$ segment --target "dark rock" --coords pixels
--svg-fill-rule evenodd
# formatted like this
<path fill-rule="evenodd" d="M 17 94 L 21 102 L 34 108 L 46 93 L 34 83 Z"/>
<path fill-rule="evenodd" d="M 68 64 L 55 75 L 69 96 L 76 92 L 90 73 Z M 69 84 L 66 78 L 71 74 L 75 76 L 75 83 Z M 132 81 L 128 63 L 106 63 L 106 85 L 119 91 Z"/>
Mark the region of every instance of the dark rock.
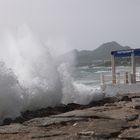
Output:
<path fill-rule="evenodd" d="M 125 95 L 127 96 L 122 96 L 121 101 L 132 101 L 132 100 L 129 96 Z"/>
<path fill-rule="evenodd" d="M 140 105 L 137 105 L 133 108 L 138 109 L 140 110 Z"/>
<path fill-rule="evenodd" d="M 7 125 L 11 124 L 12 120 L 11 118 L 6 118 L 3 122 L 2 126 L 3 125 Z"/>

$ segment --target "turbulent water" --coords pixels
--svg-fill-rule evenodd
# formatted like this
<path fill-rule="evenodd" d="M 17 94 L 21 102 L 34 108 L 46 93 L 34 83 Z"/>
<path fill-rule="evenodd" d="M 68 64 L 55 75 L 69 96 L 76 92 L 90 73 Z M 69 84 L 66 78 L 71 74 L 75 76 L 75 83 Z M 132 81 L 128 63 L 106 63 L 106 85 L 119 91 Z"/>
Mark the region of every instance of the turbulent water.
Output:
<path fill-rule="evenodd" d="M 100 90 L 100 74 L 105 73 L 110 76 L 111 68 L 107 67 L 85 67 L 71 68 L 68 64 L 62 63 L 64 64 L 56 65 L 55 59 L 51 55 L 48 48 L 41 43 L 32 33 L 28 27 L 24 26 L 15 33 L 6 32 L 3 39 L 1 39 L 0 46 L 0 124 L 6 118 L 14 118 L 20 115 L 22 111 L 30 110 L 34 110 L 51 106 L 56 106 L 62 103 L 66 104 L 71 103 L 87 104 L 93 100 L 98 100 L 103 98 L 103 95 Z"/>
<path fill-rule="evenodd" d="M 62 64 L 58 65 L 55 60 L 51 55 L 48 48 L 45 46 L 38 40 L 27 26 L 22 26 L 24 27 L 18 29 L 17 32 L 13 32 L 7 31 L 3 37 L 0 42 L 0 124 L 6 118 L 14 118 L 20 115 L 21 112 L 28 110 L 34 110 L 51 106 L 56 106 L 62 103 L 66 104 L 71 103 L 88 104 L 91 100 L 99 98 L 97 92 L 95 92 L 94 86 L 88 86 L 82 82 L 78 82 L 79 78 L 78 74 L 76 70 L 71 71 L 68 64 Z"/>
<path fill-rule="evenodd" d="M 1 59 L 0 66 L 0 121 L 7 117 L 14 118 L 21 114 L 19 112 L 26 110 L 33 110 L 50 106 L 55 106 L 61 104 L 62 94 L 62 85 L 57 68 L 47 48 L 43 45 L 40 42 L 32 33 L 28 27 L 23 27 L 18 30 L 16 34 L 13 34 L 9 32 L 6 33 L 4 38 L 0 46 L 0 55 Z"/>
<path fill-rule="evenodd" d="M 112 75 L 111 71 L 111 67 L 103 67 L 105 66 L 95 67 L 85 66 L 83 67 L 79 67 L 75 69 L 74 78 L 77 83 L 81 83 L 85 85 L 90 86 L 97 88 L 101 83 L 101 75 L 104 75 L 104 78 L 106 82 L 111 82 L 112 76 L 110 75 Z M 131 67 L 129 66 L 117 66 L 116 69 L 116 73 L 120 73 L 121 79 L 122 77 L 124 81 L 125 72 L 128 72 L 129 75 L 131 72 Z M 139 78 L 140 67 L 137 67 L 137 78 Z"/>

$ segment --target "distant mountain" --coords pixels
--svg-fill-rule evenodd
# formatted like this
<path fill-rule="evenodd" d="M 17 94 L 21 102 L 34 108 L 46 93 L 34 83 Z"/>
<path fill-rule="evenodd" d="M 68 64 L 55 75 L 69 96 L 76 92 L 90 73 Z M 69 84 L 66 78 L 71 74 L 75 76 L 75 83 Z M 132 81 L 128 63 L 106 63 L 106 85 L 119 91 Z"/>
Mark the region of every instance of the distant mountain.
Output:
<path fill-rule="evenodd" d="M 62 61 L 66 60 L 65 61 L 69 59 L 72 59 L 72 57 L 74 58 L 76 63 L 74 63 L 78 66 L 92 65 L 92 64 L 110 60 L 110 55 L 111 51 L 121 50 L 132 49 L 128 46 L 122 46 L 116 42 L 115 41 L 111 42 L 105 43 L 98 47 L 97 49 L 93 50 L 89 51 L 91 50 L 80 50 L 82 51 L 75 50 L 71 50 L 73 51 L 66 53 L 68 54 L 65 54 L 60 57 L 61 58 L 61 62 Z"/>
<path fill-rule="evenodd" d="M 102 44 L 102 45 L 93 51 L 92 50 L 93 54 L 92 52 L 93 57 L 92 58 L 99 60 L 106 60 L 110 59 L 110 55 L 111 51 L 121 50 L 132 49 L 128 46 L 122 46 L 116 42 L 112 41 L 114 42 L 110 42 Z"/>

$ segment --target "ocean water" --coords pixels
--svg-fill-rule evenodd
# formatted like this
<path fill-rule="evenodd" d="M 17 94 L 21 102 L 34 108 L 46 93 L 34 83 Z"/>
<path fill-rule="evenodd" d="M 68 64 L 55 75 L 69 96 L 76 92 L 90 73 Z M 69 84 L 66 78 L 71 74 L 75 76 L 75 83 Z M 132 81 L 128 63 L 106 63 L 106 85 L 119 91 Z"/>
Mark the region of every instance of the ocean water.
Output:
<path fill-rule="evenodd" d="M 96 67 L 83 66 L 85 67 L 78 67 L 74 69 L 74 74 L 73 76 L 76 83 L 80 83 L 85 85 L 88 86 L 94 87 L 96 88 L 100 87 L 101 83 L 101 76 L 104 75 L 105 82 L 107 83 L 111 83 L 112 79 L 112 74 L 111 67 L 107 67 L 103 66 L 98 67 L 94 66 Z M 122 83 L 124 82 L 125 77 L 125 73 L 128 72 L 128 77 L 131 73 L 131 66 L 117 66 L 116 69 L 116 77 L 118 73 L 120 74 L 120 78 Z M 136 67 L 136 79 L 139 80 L 140 80 L 140 67 Z"/>
<path fill-rule="evenodd" d="M 79 83 L 89 86 L 95 87 L 95 88 L 100 86 L 101 82 L 101 74 L 103 74 L 107 76 L 111 76 L 111 67 L 93 67 L 86 66 L 82 67 L 79 67 L 75 68 L 74 75 L 74 80 L 78 83 Z"/>
<path fill-rule="evenodd" d="M 59 68 L 60 78 L 62 82 L 63 87 L 62 90 L 63 95 L 62 98 L 62 103 L 66 104 L 70 103 L 87 104 L 94 100 L 99 100 L 103 98 L 103 94 L 101 94 L 100 83 L 100 77 L 98 72 L 96 75 L 97 69 L 95 72 L 93 69 L 86 67 L 76 67 L 72 68 L 72 70 L 68 67 L 70 66 L 66 64 L 62 64 Z"/>
<path fill-rule="evenodd" d="M 82 97 L 84 97 L 82 93 L 82 91 L 86 90 L 85 91 L 85 95 L 94 101 L 99 99 L 99 100 L 103 98 L 103 91 L 101 90 L 102 80 L 101 82 L 101 77 L 104 77 L 104 83 L 105 85 L 113 83 L 112 82 L 112 72 L 111 67 L 106 67 L 102 66 L 98 67 L 92 67 L 87 66 L 83 67 L 78 67 L 74 69 L 74 73 L 73 76 L 75 85 L 75 89 L 78 85 L 79 94 Z M 128 80 L 131 81 L 130 78 L 131 70 L 131 66 L 116 66 L 116 77 L 117 83 L 125 83 L 125 79 L 126 71 L 128 74 Z M 140 67 L 136 67 L 136 80 L 139 81 L 140 81 Z M 91 100 L 85 99 L 84 100 L 84 101 L 79 103 L 85 103 L 85 104 L 90 102 Z M 111 93 L 106 93 L 106 95 L 111 96 L 113 95 L 112 91 L 109 92 Z M 114 92 L 114 97 L 116 95 Z M 83 87 L 85 88 L 82 88 Z"/>

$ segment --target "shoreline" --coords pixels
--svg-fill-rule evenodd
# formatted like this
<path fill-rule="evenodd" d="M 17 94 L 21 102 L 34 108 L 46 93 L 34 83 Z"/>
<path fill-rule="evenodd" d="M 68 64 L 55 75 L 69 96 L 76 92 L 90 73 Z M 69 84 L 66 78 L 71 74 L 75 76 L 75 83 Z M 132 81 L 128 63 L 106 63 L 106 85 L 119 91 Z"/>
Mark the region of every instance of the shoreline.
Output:
<path fill-rule="evenodd" d="M 23 122 L 28 121 L 35 118 L 42 117 L 48 117 L 52 115 L 56 115 L 68 112 L 75 110 L 81 110 L 92 107 L 101 106 L 102 106 L 107 103 L 113 103 L 119 101 L 123 101 L 125 97 L 126 96 L 120 96 L 116 97 L 106 97 L 101 100 L 95 101 L 93 101 L 86 105 L 83 105 L 74 103 L 70 103 L 66 105 L 64 104 L 58 105 L 60 106 L 53 107 L 49 107 L 36 110 L 30 111 L 32 110 L 28 110 L 24 112 L 21 112 L 21 115 L 18 117 L 14 119 L 8 118 L 7 118 L 4 120 L 2 125 L 0 125 L 0 126 L 9 125 L 12 123 L 25 123 Z"/>
<path fill-rule="evenodd" d="M 29 112 L 30 111 L 22 113 L 22 118 L 18 118 L 13 121 L 4 120 L 6 125 L 0 126 L 0 139 L 6 140 L 10 140 L 12 139 L 16 140 L 20 139 L 25 140 L 30 140 L 34 139 L 39 140 L 59 140 L 68 139 L 73 140 L 71 139 L 78 140 L 76 139 L 85 140 L 95 139 L 98 140 L 116 140 L 133 139 L 135 140 L 140 139 L 140 94 L 133 93 L 131 94 L 119 95 L 115 97 L 111 97 L 105 98 L 100 101 L 92 102 L 88 105 L 69 104 L 58 107 L 42 109 L 37 111 Z"/>

